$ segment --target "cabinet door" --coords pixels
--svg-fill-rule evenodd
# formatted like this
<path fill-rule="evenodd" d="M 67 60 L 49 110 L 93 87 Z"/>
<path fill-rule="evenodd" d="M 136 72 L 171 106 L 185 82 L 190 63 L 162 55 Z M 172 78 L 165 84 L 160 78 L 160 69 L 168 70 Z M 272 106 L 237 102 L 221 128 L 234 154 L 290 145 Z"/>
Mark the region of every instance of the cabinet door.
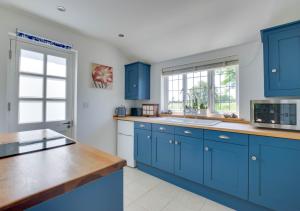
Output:
<path fill-rule="evenodd" d="M 268 72 L 269 88 L 271 92 L 278 93 L 270 96 L 289 96 L 300 95 L 300 38 L 300 28 L 296 29 L 288 30 L 277 32 L 271 33 L 269 36 L 269 65 Z"/>
<path fill-rule="evenodd" d="M 299 162 L 300 160 L 300 141 L 295 141 L 268 137 L 250 136 L 250 153 L 249 176 L 250 174 L 249 182 L 250 194 L 249 198 L 252 202 L 277 210 L 282 210 L 293 211 L 300 210 L 300 166 Z"/>
<path fill-rule="evenodd" d="M 228 143 L 204 140 L 204 184 L 210 187 L 244 199 L 248 199 L 248 146 L 237 145 Z"/>
<path fill-rule="evenodd" d="M 135 129 L 134 144 L 135 160 L 142 163 L 146 164 L 151 165 L 151 146 L 152 148 L 151 139 L 151 131 L 145 130 Z"/>
<path fill-rule="evenodd" d="M 174 135 L 170 134 L 153 132 L 153 151 L 152 162 L 153 166 L 162 170 L 172 173 L 174 173 Z"/>
<path fill-rule="evenodd" d="M 129 65 L 131 66 L 126 66 L 125 73 L 125 99 L 130 99 L 132 100 L 137 98 L 138 96 L 138 66 L 136 65 Z"/>
<path fill-rule="evenodd" d="M 175 174 L 195 182 L 203 184 L 203 139 L 199 139 L 181 136 L 175 136 Z"/>

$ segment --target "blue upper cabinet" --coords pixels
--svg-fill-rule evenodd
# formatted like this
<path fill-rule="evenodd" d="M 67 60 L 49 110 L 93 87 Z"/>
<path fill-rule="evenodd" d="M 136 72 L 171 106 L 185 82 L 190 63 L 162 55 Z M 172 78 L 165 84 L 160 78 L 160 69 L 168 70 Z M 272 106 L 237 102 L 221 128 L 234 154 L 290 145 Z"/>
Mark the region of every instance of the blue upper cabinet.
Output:
<path fill-rule="evenodd" d="M 265 91 L 265 96 L 268 97 L 295 96 L 300 96 L 300 29 L 300 21 L 284 25 L 267 29 L 261 31 L 264 48 L 264 69 Z"/>
<path fill-rule="evenodd" d="M 250 194 L 249 199 L 253 202 L 275 210 L 298 211 L 300 210 L 300 202 L 299 198 L 300 194 L 300 167 L 299 163 L 300 159 L 300 141 L 295 141 L 286 139 L 258 136 L 250 136 L 250 145 L 249 152 L 250 156 L 249 167 L 249 192 Z"/>
<path fill-rule="evenodd" d="M 150 98 L 150 65 L 144 63 L 138 62 L 130 64 L 126 65 L 125 66 L 125 99 L 128 100 L 149 100 Z"/>

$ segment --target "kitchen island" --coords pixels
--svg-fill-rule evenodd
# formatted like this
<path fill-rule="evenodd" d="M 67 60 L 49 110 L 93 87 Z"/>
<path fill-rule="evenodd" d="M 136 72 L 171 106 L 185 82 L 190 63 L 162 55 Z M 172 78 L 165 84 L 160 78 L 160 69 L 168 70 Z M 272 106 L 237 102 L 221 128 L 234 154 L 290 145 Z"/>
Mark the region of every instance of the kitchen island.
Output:
<path fill-rule="evenodd" d="M 4 158 L 0 158 L 0 210 L 28 210 L 32 211 L 43 210 L 43 211 L 52 210 L 58 211 L 63 210 L 79 211 L 84 210 L 109 210 L 116 211 L 123 210 L 123 167 L 127 164 L 124 160 L 80 143 L 76 142 L 75 144 L 42 151 L 9 157 Z M 23 142 L 40 139 L 57 137 L 62 135 L 50 130 L 39 130 L 33 131 L 5 134 L 0 134 L 0 145 L 15 142 Z"/>

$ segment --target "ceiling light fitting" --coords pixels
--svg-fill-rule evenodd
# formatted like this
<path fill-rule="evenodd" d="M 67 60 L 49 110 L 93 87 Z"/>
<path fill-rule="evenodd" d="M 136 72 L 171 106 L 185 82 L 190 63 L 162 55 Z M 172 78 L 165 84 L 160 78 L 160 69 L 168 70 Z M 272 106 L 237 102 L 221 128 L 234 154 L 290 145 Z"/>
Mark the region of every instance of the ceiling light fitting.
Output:
<path fill-rule="evenodd" d="M 66 10 L 66 8 L 62 6 L 57 6 L 57 10 L 61 12 L 65 12 Z"/>

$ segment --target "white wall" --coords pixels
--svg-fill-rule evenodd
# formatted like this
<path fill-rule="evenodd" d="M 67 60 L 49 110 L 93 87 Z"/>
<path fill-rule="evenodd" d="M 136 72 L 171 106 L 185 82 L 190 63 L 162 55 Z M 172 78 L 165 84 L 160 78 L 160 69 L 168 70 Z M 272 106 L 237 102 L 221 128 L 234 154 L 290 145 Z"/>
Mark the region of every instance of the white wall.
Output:
<path fill-rule="evenodd" d="M 198 54 L 186 57 L 171 60 L 155 64 L 152 64 L 151 75 L 151 103 L 161 103 L 161 72 L 162 68 L 169 67 L 197 62 L 212 60 L 213 59 L 226 57 L 235 55 L 238 56 L 240 64 L 239 73 L 239 103 L 240 117 L 249 120 L 250 114 L 250 99 L 264 99 L 263 76 L 263 56 L 262 43 L 259 41 L 232 47 L 222 49 L 205 53 Z"/>
<path fill-rule="evenodd" d="M 116 123 L 111 119 L 115 109 L 113 108 L 121 104 L 128 105 L 131 103 L 124 101 L 124 70 L 123 65 L 129 62 L 126 56 L 119 51 L 116 47 L 102 41 L 78 33 L 61 25 L 18 11 L 12 10 L 5 8 L 0 8 L 0 132 L 7 131 L 5 119 L 6 111 L 5 97 L 6 93 L 6 74 L 8 62 L 8 51 L 9 47 L 8 36 L 8 32 L 14 32 L 17 28 L 24 31 L 59 41 L 73 44 L 74 48 L 78 51 L 78 101 L 77 105 L 78 109 L 78 132 L 77 136 L 80 141 L 97 147 L 108 152 L 115 153 L 116 149 Z M 114 86 L 112 90 L 103 90 L 90 88 L 90 63 L 95 62 L 112 66 L 114 70 Z M 88 104 L 87 108 L 83 107 L 83 103 Z"/>

